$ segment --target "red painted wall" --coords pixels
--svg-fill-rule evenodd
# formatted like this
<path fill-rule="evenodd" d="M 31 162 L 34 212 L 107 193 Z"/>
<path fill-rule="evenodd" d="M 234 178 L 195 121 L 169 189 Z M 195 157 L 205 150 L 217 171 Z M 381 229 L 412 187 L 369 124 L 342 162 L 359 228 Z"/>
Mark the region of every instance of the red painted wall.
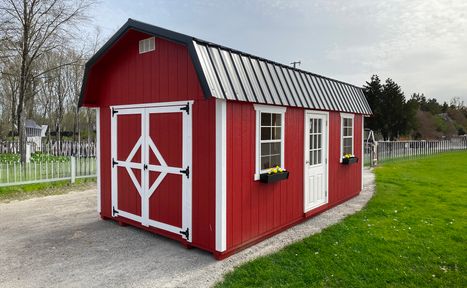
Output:
<path fill-rule="evenodd" d="M 265 237 L 303 219 L 323 211 L 358 194 L 361 189 L 361 164 L 347 165 L 340 164 L 340 112 L 329 112 L 329 189 L 329 203 L 309 212 L 305 216 L 303 207 L 304 195 L 304 109 L 288 107 L 285 114 L 285 128 L 284 165 L 290 173 L 288 180 L 270 184 L 265 184 L 254 180 L 255 169 L 256 113 L 251 103 L 229 101 L 227 107 L 227 253 L 242 247 Z M 357 157 L 361 158 L 361 115 L 355 115 L 355 127 L 354 150 Z"/>
<path fill-rule="evenodd" d="M 193 166 L 190 170 L 193 179 L 192 183 L 193 187 L 192 191 L 193 211 L 192 220 L 193 226 L 193 245 L 211 251 L 215 248 L 215 109 L 215 99 L 205 100 L 198 79 L 187 50 L 183 45 L 162 39 L 156 38 L 156 50 L 145 54 L 138 54 L 138 41 L 150 36 L 131 30 L 122 37 L 95 65 L 90 73 L 88 87 L 85 93 L 85 105 L 100 107 L 101 141 L 101 214 L 105 217 L 111 217 L 111 199 L 110 116 L 109 105 L 118 105 L 163 102 L 185 100 L 195 100 L 191 112 L 193 116 Z M 171 235 L 155 229 L 150 229 L 174 238 L 182 239 L 178 236 Z M 144 228 L 133 221 L 132 224 Z"/>

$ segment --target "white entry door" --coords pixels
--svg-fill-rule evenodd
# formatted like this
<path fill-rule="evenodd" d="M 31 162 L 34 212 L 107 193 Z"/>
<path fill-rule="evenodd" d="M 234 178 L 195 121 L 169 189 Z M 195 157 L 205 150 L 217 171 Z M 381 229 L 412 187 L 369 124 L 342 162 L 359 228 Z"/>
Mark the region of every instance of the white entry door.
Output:
<path fill-rule="evenodd" d="M 304 211 L 306 212 L 316 208 L 328 202 L 328 195 L 327 191 L 328 187 L 328 171 L 327 167 L 328 149 L 328 113 L 310 112 L 306 112 L 305 117 L 305 150 L 304 185 L 305 189 L 304 194 Z"/>
<path fill-rule="evenodd" d="M 112 192 L 112 217 L 123 217 L 138 222 L 147 227 L 154 227 L 180 235 L 190 243 L 192 238 L 191 228 L 192 224 L 191 178 L 192 160 L 191 153 L 192 145 L 191 102 L 177 103 L 157 103 L 152 106 L 112 106 L 111 120 Z"/>

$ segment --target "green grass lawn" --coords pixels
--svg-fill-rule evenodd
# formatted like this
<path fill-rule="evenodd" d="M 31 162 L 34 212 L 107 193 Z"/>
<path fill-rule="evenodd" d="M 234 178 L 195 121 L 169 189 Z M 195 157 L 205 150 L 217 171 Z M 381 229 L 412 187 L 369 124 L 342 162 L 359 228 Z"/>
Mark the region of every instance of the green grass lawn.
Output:
<path fill-rule="evenodd" d="M 67 193 L 71 191 L 79 191 L 84 190 L 91 189 L 96 187 L 96 178 L 83 178 L 81 179 L 76 179 L 76 182 L 72 184 L 69 180 L 49 182 L 29 184 L 13 186 L 0 187 L 0 203 L 6 203 L 15 200 L 23 200 L 31 198 L 52 195 L 63 194 Z"/>
<path fill-rule="evenodd" d="M 326 229 L 322 232 L 290 246 L 272 255 L 260 258 L 239 267 L 225 277 L 224 282 L 218 284 L 217 287 L 275 287 L 279 286 L 302 287 L 424 287 L 467 287 L 467 151 L 441 154 L 413 160 L 404 160 L 391 162 L 375 169 L 376 177 L 376 193 L 363 210 L 339 223 Z"/>

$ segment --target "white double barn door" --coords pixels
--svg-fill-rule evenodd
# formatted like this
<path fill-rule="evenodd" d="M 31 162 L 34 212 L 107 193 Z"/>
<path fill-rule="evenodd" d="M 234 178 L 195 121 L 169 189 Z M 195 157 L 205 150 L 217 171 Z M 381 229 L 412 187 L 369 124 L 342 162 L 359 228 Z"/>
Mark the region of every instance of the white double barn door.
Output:
<path fill-rule="evenodd" d="M 112 188 L 112 209 L 114 217 L 120 216 L 140 223 L 146 227 L 150 226 L 180 235 L 190 243 L 192 238 L 192 217 L 192 188 L 190 170 L 192 166 L 192 158 L 191 154 L 192 144 L 192 118 L 190 113 L 191 102 L 180 103 L 176 102 L 139 106 L 112 106 L 111 127 Z"/>

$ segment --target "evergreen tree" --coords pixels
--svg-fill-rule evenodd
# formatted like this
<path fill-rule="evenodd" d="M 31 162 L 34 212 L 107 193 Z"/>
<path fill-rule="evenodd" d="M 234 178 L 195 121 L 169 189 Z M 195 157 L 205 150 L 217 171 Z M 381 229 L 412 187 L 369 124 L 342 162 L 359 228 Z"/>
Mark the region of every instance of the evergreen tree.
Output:
<path fill-rule="evenodd" d="M 381 115 L 383 111 L 381 111 L 381 107 L 382 93 L 383 87 L 379 78 L 377 75 L 372 75 L 370 82 L 366 82 L 366 85 L 363 87 L 366 98 L 371 108 L 373 113 L 372 117 L 365 119 L 365 126 L 370 129 L 374 131 L 379 131 L 381 124 Z"/>
<path fill-rule="evenodd" d="M 401 135 L 408 134 L 410 130 L 416 127 L 416 112 L 420 101 L 426 102 L 424 95 L 414 94 L 413 101 L 407 102 L 400 86 L 391 79 L 387 79 L 383 85 L 377 75 L 373 75 L 370 80 L 364 87 L 364 92 L 367 99 L 373 112 L 373 116 L 365 122 L 366 127 L 380 133 L 385 140 L 395 140 Z"/>

